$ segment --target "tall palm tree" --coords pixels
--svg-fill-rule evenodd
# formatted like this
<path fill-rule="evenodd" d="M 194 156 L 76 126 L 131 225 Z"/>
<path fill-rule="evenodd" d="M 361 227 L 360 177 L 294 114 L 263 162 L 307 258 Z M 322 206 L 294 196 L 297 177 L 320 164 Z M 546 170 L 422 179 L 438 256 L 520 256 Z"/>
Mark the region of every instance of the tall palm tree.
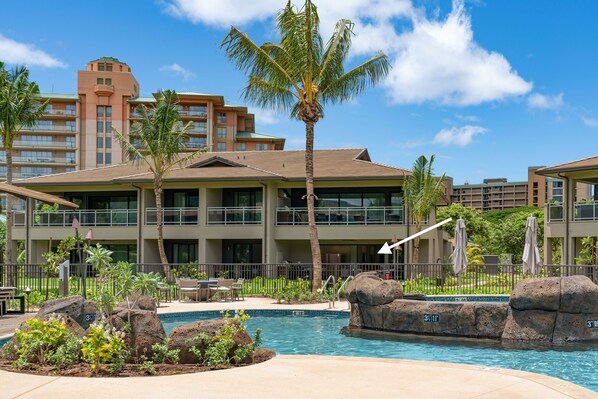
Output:
<path fill-rule="evenodd" d="M 130 163 L 144 163 L 154 175 L 153 182 L 156 206 L 158 245 L 159 254 L 166 276 L 170 276 L 170 266 L 165 252 L 163 234 L 163 216 L 162 202 L 163 182 L 165 177 L 174 166 L 183 164 L 196 155 L 200 151 L 196 151 L 182 156 L 183 146 L 183 140 L 194 123 L 189 122 L 183 127 L 180 117 L 178 106 L 178 97 L 175 91 L 167 90 L 160 92 L 156 106 L 152 109 L 142 104 L 137 107 L 135 111 L 142 119 L 133 123 L 130 130 L 130 134 L 128 138 L 113 128 L 114 135 L 120 143 L 124 150 L 128 152 Z M 136 141 L 130 141 L 131 137 Z"/>
<path fill-rule="evenodd" d="M 434 177 L 433 172 L 433 164 L 435 156 L 431 156 L 429 161 L 423 154 L 414 162 L 412 174 L 406 180 L 404 184 L 404 189 L 405 203 L 409 212 L 415 223 L 416 233 L 422 231 L 422 223 L 428 216 L 438 201 L 444 194 L 444 188 L 443 183 L 445 174 L 439 177 Z M 413 263 L 419 263 L 419 251 L 420 237 L 414 238 L 414 245 L 412 259 Z"/>
<path fill-rule="evenodd" d="M 41 118 L 46 108 L 47 102 L 40 104 L 38 84 L 29 81 L 29 70 L 21 65 L 7 72 L 4 66 L 0 61 L 0 135 L 2 142 L 2 147 L 6 154 L 6 167 L 7 171 L 6 182 L 12 185 L 13 175 L 12 165 L 13 167 L 12 149 L 15 138 L 19 135 L 22 128 L 31 128 Z M 7 194 L 6 199 L 6 232 L 5 263 L 10 264 L 16 261 L 12 246 L 12 196 Z"/>
<path fill-rule="evenodd" d="M 269 107 L 279 111 L 289 112 L 291 116 L 304 122 L 306 130 L 306 149 L 305 156 L 306 178 L 306 195 L 308 214 L 309 235 L 313 262 L 313 292 L 321 287 L 322 279 L 321 255 L 315 219 L 314 171 L 313 160 L 314 126 L 324 115 L 322 106 L 352 100 L 368 87 L 373 86 L 388 75 L 389 65 L 386 55 L 380 52 L 370 59 L 349 71 L 345 71 L 344 64 L 349 52 L 354 24 L 346 19 L 339 20 L 331 37 L 325 46 L 319 32 L 319 19 L 315 5 L 309 0 L 298 10 L 290 0 L 277 16 L 277 27 L 281 43 L 265 43 L 259 46 L 244 33 L 233 26 L 221 44 L 230 60 L 234 62 L 237 68 L 248 74 L 249 79 L 244 91 L 245 100 L 263 108 Z"/>

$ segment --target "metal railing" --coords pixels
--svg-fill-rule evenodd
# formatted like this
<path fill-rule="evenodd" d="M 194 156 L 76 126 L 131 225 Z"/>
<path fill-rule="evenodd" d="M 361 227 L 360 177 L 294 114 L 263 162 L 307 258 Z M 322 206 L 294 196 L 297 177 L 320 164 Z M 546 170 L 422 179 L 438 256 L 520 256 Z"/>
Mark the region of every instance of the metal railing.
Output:
<path fill-rule="evenodd" d="M 577 221 L 598 220 L 598 202 L 594 201 L 590 202 L 578 202 L 574 204 L 574 215 L 573 220 Z"/>
<path fill-rule="evenodd" d="M 19 147 L 42 147 L 63 148 L 75 148 L 75 142 L 64 142 L 42 141 L 30 141 L 24 140 L 26 141 L 15 141 L 12 146 Z"/>
<path fill-rule="evenodd" d="M 183 207 L 168 207 L 162 209 L 162 223 L 165 225 L 178 225 L 197 224 L 199 219 L 199 208 Z M 146 208 L 145 217 L 145 225 L 157 225 L 157 208 Z"/>
<path fill-rule="evenodd" d="M 185 117 L 200 117 L 204 118 L 207 117 L 207 111 L 203 111 L 185 110 L 179 110 L 179 115 Z"/>
<path fill-rule="evenodd" d="M 262 207 L 208 207 L 207 212 L 207 224 L 222 224 L 226 225 L 231 224 L 241 225 L 250 224 L 262 224 Z"/>
<path fill-rule="evenodd" d="M 404 208 L 401 206 L 387 207 L 317 207 L 315 210 L 316 224 L 321 225 L 367 225 L 404 224 Z M 308 225 L 307 208 L 296 208 L 277 208 L 277 217 L 276 221 L 277 225 Z"/>
<path fill-rule="evenodd" d="M 35 125 L 37 126 L 33 126 L 26 128 L 21 129 L 24 131 L 50 131 L 69 132 L 73 132 L 77 131 L 75 126 L 61 125 Z"/>
<path fill-rule="evenodd" d="M 547 219 L 548 217 L 548 222 L 560 221 L 564 221 L 564 209 L 563 204 L 559 203 L 549 203 L 548 206 L 548 212 Z"/>
<path fill-rule="evenodd" d="M 50 163 L 54 164 L 58 163 L 75 164 L 76 162 L 74 158 L 60 158 L 56 157 L 48 158 L 42 158 L 22 157 L 13 157 L 13 162 L 24 163 Z M 6 162 L 6 158 L 0 158 L 0 162 Z"/>
<path fill-rule="evenodd" d="M 376 271 L 381 278 L 396 280 L 406 293 L 419 293 L 428 295 L 443 294 L 465 295 L 470 294 L 485 295 L 509 294 L 520 280 L 528 278 L 581 275 L 589 277 L 594 283 L 598 282 L 598 265 L 545 265 L 539 274 L 531 276 L 523 274 L 520 265 L 478 265 L 469 267 L 467 272 L 455 277 L 451 265 L 441 264 L 368 264 L 345 263 L 341 264 L 322 264 L 323 281 L 326 276 L 334 276 L 338 279 L 332 295 L 338 294 L 350 277 L 364 271 Z M 211 264 L 170 264 L 170 274 L 166 276 L 162 264 L 138 264 L 132 265 L 134 272 L 154 272 L 166 277 L 166 281 L 174 288 L 178 277 L 191 277 L 195 278 L 216 277 L 237 279 L 244 278 L 243 291 L 245 295 L 270 295 L 291 285 L 301 284 L 309 286 L 313 274 L 312 265 L 306 263 L 246 264 L 209 263 Z M 43 265 L 34 264 L 24 265 L 12 265 L 0 264 L 0 286 L 15 286 L 21 294 L 26 287 L 45 293 L 46 282 L 50 290 L 58 293 L 58 275 L 52 271 L 47 275 Z M 83 267 L 71 263 L 70 294 L 80 293 Z M 98 281 L 96 271 L 87 264 L 87 278 L 88 296 L 97 295 Z"/>
<path fill-rule="evenodd" d="M 34 211 L 32 225 L 43 227 L 71 227 L 73 218 L 77 218 L 82 226 L 137 226 L 137 210 L 133 209 L 114 209 L 112 210 L 69 210 L 47 211 Z M 15 217 L 15 226 L 17 221 L 17 217 Z M 23 226 L 24 224 L 24 211 L 23 214 Z"/>
<path fill-rule="evenodd" d="M 49 115 L 68 116 L 76 116 L 76 112 L 75 110 L 57 109 L 47 109 L 44 111 L 44 115 Z"/>

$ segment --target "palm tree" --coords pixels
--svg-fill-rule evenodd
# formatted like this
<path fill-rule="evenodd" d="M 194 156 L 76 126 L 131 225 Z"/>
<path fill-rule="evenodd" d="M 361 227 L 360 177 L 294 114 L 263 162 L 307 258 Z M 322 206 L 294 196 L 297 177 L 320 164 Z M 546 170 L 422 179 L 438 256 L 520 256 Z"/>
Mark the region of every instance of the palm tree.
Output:
<path fill-rule="evenodd" d="M 0 135 L 2 142 L 2 146 L 6 154 L 6 183 L 12 184 L 13 176 L 12 164 L 13 165 L 12 151 L 14 139 L 19 135 L 22 128 L 31 128 L 41 118 L 47 105 L 47 101 L 40 105 L 38 84 L 29 81 L 29 70 L 24 66 L 16 67 L 10 71 L 6 71 L 4 64 L 0 62 Z M 12 245 L 12 196 L 7 194 L 6 199 L 6 232 L 5 263 L 10 264 L 15 263 Z"/>
<path fill-rule="evenodd" d="M 386 55 L 380 52 L 362 64 L 346 72 L 343 66 L 350 49 L 354 23 L 345 19 L 338 20 L 332 36 L 324 47 L 319 31 L 319 20 L 316 7 L 311 0 L 307 0 L 301 9 L 295 8 L 290 0 L 277 16 L 277 28 L 281 38 L 280 43 L 266 43 L 260 46 L 233 26 L 222 43 L 228 58 L 235 63 L 236 67 L 249 75 L 248 85 L 244 89 L 244 99 L 263 108 L 269 107 L 279 111 L 289 112 L 291 116 L 304 122 L 306 130 L 305 166 L 306 170 L 306 195 L 308 214 L 309 235 L 313 262 L 313 291 L 319 289 L 322 282 L 321 257 L 314 210 L 315 205 L 313 156 L 314 126 L 324 115 L 323 106 L 351 100 L 370 86 L 374 86 L 388 74 L 389 64 Z"/>
<path fill-rule="evenodd" d="M 433 164 L 435 156 L 431 156 L 429 161 L 423 154 L 414 162 L 412 174 L 406 180 L 404 184 L 404 189 L 405 203 L 409 212 L 415 223 L 416 233 L 422 231 L 422 222 L 427 218 L 439 199 L 443 196 L 444 190 L 443 182 L 445 174 L 440 177 L 434 177 L 433 172 Z M 413 263 L 419 263 L 419 251 L 420 237 L 414 238 L 414 245 L 412 259 Z"/>
<path fill-rule="evenodd" d="M 136 141 L 132 142 L 120 132 L 113 128 L 114 135 L 129 155 L 130 162 L 137 163 L 143 162 L 147 166 L 154 176 L 153 181 L 156 206 L 159 257 L 166 276 L 170 276 L 170 266 L 165 252 L 163 234 L 163 216 L 162 202 L 163 182 L 165 177 L 174 166 L 183 164 L 200 151 L 195 151 L 185 156 L 180 155 L 184 148 L 183 140 L 194 123 L 190 122 L 183 126 L 180 117 L 178 107 L 178 97 L 175 91 L 167 90 L 160 92 L 155 108 L 149 108 L 143 104 L 136 107 L 135 111 L 142 120 L 134 122 L 131 128 L 129 137 L 134 137 Z"/>

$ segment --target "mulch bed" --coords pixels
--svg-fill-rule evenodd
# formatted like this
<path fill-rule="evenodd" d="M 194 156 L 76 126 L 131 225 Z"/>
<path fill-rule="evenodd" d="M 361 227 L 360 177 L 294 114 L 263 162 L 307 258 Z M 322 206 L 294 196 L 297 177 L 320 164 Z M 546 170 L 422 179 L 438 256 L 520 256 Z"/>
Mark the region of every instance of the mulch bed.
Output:
<path fill-rule="evenodd" d="M 86 363 L 79 363 L 67 368 L 59 368 L 49 365 L 29 364 L 27 368 L 23 369 L 17 369 L 12 366 L 12 361 L 4 359 L 0 359 L 0 369 L 5 371 L 29 374 L 49 376 L 93 377 L 127 377 L 150 376 L 139 364 L 125 364 L 122 369 L 118 374 L 110 374 L 110 365 L 102 365 L 98 372 L 93 373 L 91 369 L 91 365 Z M 220 370 L 224 367 L 211 367 L 193 364 L 154 364 L 153 366 L 156 372 L 151 376 L 163 376 L 183 374 L 202 372 L 214 370 Z M 271 359 L 276 356 L 274 352 L 263 348 L 258 348 L 254 353 L 253 362 L 245 364 L 235 365 L 230 367 L 242 367 L 260 363 Z"/>

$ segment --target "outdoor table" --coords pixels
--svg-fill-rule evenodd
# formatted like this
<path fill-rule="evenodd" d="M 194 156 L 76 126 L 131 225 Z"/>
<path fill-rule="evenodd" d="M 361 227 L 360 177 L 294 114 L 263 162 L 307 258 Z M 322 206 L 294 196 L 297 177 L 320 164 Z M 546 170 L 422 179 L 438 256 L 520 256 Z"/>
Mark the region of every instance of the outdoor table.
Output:
<path fill-rule="evenodd" d="M 15 287 L 0 287 L 0 316 L 6 314 L 8 305 L 8 300 L 14 298 L 16 293 L 17 288 Z"/>

